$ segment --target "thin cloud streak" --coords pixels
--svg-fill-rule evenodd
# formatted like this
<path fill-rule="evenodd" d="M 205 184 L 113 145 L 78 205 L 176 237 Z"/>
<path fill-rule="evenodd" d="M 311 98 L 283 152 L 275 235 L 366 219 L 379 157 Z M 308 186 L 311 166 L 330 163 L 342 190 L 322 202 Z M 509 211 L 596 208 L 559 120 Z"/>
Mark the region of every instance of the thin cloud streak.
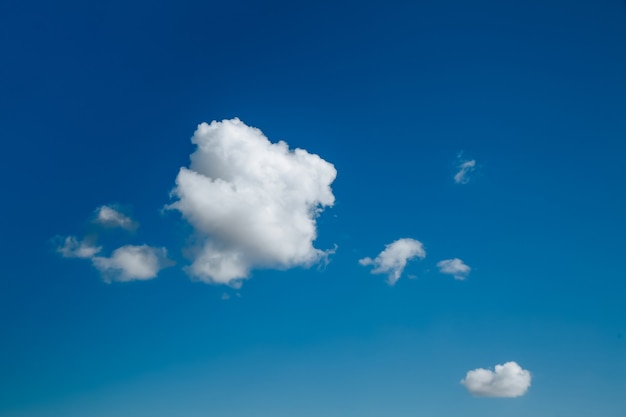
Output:
<path fill-rule="evenodd" d="M 476 164 L 476 160 L 469 160 L 461 163 L 458 166 L 459 171 L 454 175 L 454 179 L 455 183 L 460 184 L 466 184 L 470 181 L 469 174 L 475 170 Z"/>

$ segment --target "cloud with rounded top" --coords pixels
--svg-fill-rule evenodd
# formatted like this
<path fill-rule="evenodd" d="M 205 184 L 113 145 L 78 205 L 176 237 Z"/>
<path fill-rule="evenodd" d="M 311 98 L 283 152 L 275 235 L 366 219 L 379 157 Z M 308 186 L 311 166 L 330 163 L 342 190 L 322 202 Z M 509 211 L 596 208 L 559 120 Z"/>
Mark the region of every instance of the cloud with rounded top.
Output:
<path fill-rule="evenodd" d="M 99 224 L 106 227 L 113 228 L 118 227 L 127 230 L 131 231 L 136 229 L 138 225 L 134 220 L 117 210 L 107 205 L 103 205 L 96 209 L 96 217 L 94 221 Z"/>
<path fill-rule="evenodd" d="M 393 286 L 401 276 L 408 261 L 417 258 L 424 259 L 426 254 L 422 243 L 414 239 L 408 238 L 401 238 L 385 246 L 385 249 L 374 259 L 367 257 L 359 260 L 359 263 L 364 266 L 373 265 L 372 274 L 388 274 L 388 284 Z"/>
<path fill-rule="evenodd" d="M 56 251 L 65 258 L 90 258 L 100 252 L 102 248 L 92 243 L 85 240 L 80 241 L 74 236 L 67 236 L 63 241 L 63 243 L 57 246 Z M 54 240 L 63 239 L 58 237 Z"/>
<path fill-rule="evenodd" d="M 151 247 L 147 245 L 125 245 L 113 251 L 110 257 L 104 257 L 94 256 L 92 259 L 93 264 L 101 273 L 106 282 L 116 281 L 120 282 L 138 280 L 147 280 L 155 278 L 160 270 L 172 263 L 167 258 L 167 250 L 164 248 Z"/>
<path fill-rule="evenodd" d="M 119 281 L 148 280 L 156 277 L 160 270 L 173 264 L 167 257 L 167 249 L 144 245 L 125 245 L 114 250 L 110 256 L 100 256 L 103 247 L 96 245 L 97 234 L 92 234 L 81 240 L 74 236 L 68 236 L 64 238 L 57 236 L 53 241 L 56 245 L 56 252 L 65 258 L 78 258 L 91 260 L 94 267 L 98 269 L 106 282 Z M 137 223 L 129 217 L 108 206 L 104 205 L 95 209 L 96 217 L 93 222 L 104 227 L 119 227 L 131 231 L 137 227 Z"/>
<path fill-rule="evenodd" d="M 465 280 L 471 271 L 471 267 L 465 264 L 461 259 L 457 258 L 452 259 L 444 260 L 438 262 L 437 265 L 440 273 L 445 274 L 453 275 L 456 280 Z"/>
<path fill-rule="evenodd" d="M 199 125 L 191 141 L 198 147 L 192 154 L 190 166 L 180 168 L 172 194 L 176 201 L 166 207 L 178 211 L 194 228 L 201 241 L 187 270 L 190 275 L 205 282 L 239 286 L 253 268 L 269 268 L 286 269 L 298 266 L 309 266 L 327 257 L 330 252 L 314 248 L 313 243 L 317 237 L 316 218 L 325 207 L 332 207 L 335 198 L 330 187 L 337 173 L 333 165 L 318 156 L 303 149 L 290 150 L 286 142 L 273 143 L 260 131 L 236 118 L 231 120 L 216 121 Z"/>
<path fill-rule="evenodd" d="M 467 372 L 466 377 L 461 382 L 472 395 L 482 397 L 503 397 L 510 398 L 522 396 L 526 393 L 531 384 L 531 375 L 529 371 L 522 369 L 516 362 L 512 361 L 500 365 L 496 365 L 494 371 L 486 369 L 480 368 Z"/>

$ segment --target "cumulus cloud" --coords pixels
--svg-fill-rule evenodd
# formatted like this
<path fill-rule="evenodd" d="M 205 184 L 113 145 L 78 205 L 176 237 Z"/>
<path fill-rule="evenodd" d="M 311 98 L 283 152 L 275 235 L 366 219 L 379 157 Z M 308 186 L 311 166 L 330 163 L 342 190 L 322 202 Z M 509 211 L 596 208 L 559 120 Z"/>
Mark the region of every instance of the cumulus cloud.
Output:
<path fill-rule="evenodd" d="M 504 364 L 495 366 L 495 371 L 480 368 L 467 372 L 466 377 L 461 382 L 472 395 L 483 397 L 518 397 L 524 395 L 530 386 L 531 382 L 531 375 L 529 371 L 522 369 L 516 362 L 512 361 Z"/>
<path fill-rule="evenodd" d="M 160 270 L 172 264 L 167 258 L 167 252 L 165 248 L 157 248 L 144 245 L 137 246 L 131 245 L 126 245 L 115 250 L 110 257 L 102 257 L 96 256 L 92 258 L 93 265 L 101 272 L 105 280 L 109 282 L 116 281 L 148 280 L 156 277 Z"/>
<path fill-rule="evenodd" d="M 416 258 L 425 259 L 426 253 L 421 242 L 408 238 L 401 238 L 387 245 L 383 251 L 374 259 L 368 257 L 358 260 L 362 266 L 373 265 L 374 269 L 370 272 L 373 274 L 388 274 L 388 284 L 394 285 L 401 276 L 408 261 Z"/>
<path fill-rule="evenodd" d="M 100 252 L 102 248 L 84 240 L 80 241 L 74 236 L 69 236 L 64 239 L 62 244 L 58 245 L 56 249 L 63 257 L 68 258 L 90 258 Z"/>
<path fill-rule="evenodd" d="M 117 210 L 107 205 L 103 205 L 96 209 L 96 217 L 94 221 L 106 227 L 110 227 L 112 228 L 117 227 L 122 228 L 128 230 L 133 230 L 137 228 L 137 223 L 129 217 L 125 215 Z"/>
<path fill-rule="evenodd" d="M 174 263 L 167 258 L 167 252 L 165 248 L 159 248 L 146 245 L 128 245 L 117 248 L 109 257 L 99 255 L 103 247 L 94 245 L 98 235 L 92 234 L 81 241 L 74 236 L 69 236 L 65 238 L 54 238 L 57 242 L 56 251 L 65 258 L 76 258 L 89 259 L 92 263 L 101 273 L 106 282 L 118 281 L 145 280 L 155 278 L 160 270 Z M 107 227 L 119 227 L 129 230 L 136 228 L 137 224 L 134 220 L 109 206 L 104 205 L 96 208 L 96 218 L 92 221 Z"/>
<path fill-rule="evenodd" d="M 249 126 L 236 119 L 200 124 L 191 140 L 198 147 L 192 155 L 189 168 L 181 167 L 172 194 L 177 200 L 166 208 L 178 210 L 197 232 L 201 243 L 188 270 L 191 275 L 203 281 L 237 286 L 253 268 L 272 268 L 285 269 L 297 266 L 309 266 L 325 258 L 328 253 L 314 247 L 313 243 L 317 236 L 316 219 L 323 208 L 334 205 L 334 196 L 330 187 L 337 174 L 334 166 L 321 158 L 302 149 L 290 150 L 286 142 L 271 143 L 261 130 Z"/>
<path fill-rule="evenodd" d="M 465 280 L 469 274 L 472 269 L 467 265 L 459 258 L 452 258 L 454 259 L 442 260 L 437 263 L 440 273 L 445 274 L 453 275 L 455 279 L 460 280 Z"/>
<path fill-rule="evenodd" d="M 463 161 L 458 165 L 458 172 L 454 175 L 454 179 L 455 183 L 460 184 L 467 184 L 470 180 L 469 175 L 475 168 L 476 164 L 476 160 L 469 160 Z"/>

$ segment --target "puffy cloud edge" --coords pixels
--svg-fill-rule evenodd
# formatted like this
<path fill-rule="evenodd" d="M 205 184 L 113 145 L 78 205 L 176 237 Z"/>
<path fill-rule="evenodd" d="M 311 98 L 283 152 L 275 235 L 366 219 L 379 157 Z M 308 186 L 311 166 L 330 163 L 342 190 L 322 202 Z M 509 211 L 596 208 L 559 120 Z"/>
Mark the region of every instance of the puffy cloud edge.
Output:
<path fill-rule="evenodd" d="M 167 258 L 167 249 L 163 247 L 153 247 L 145 245 L 125 245 L 115 249 L 109 257 L 95 256 L 91 258 L 93 264 L 100 272 L 105 282 L 123 282 L 139 280 L 148 280 L 156 278 L 159 272 L 163 269 L 174 264 Z"/>
<path fill-rule="evenodd" d="M 200 238 L 198 246 L 192 249 L 192 263 L 184 269 L 191 277 L 205 282 L 239 287 L 254 269 L 276 269 L 283 270 L 298 266 L 307 267 L 319 262 L 325 262 L 334 251 L 317 249 L 313 244 L 317 237 L 317 218 L 325 207 L 332 207 L 334 200 L 331 185 L 337 173 L 333 165 L 317 155 L 298 148 L 291 150 L 285 141 L 271 142 L 260 129 L 249 126 L 237 118 L 200 124 L 191 139 L 197 146 L 191 156 L 190 167 L 181 167 L 176 178 L 176 185 L 170 196 L 177 199 L 164 208 L 178 210 Z"/>
<path fill-rule="evenodd" d="M 461 259 L 457 258 L 453 258 L 451 259 L 441 260 L 436 264 L 439 269 L 439 272 L 443 274 L 451 275 L 457 280 L 465 280 L 469 275 L 471 271 L 471 267 L 464 263 Z"/>
<path fill-rule="evenodd" d="M 466 376 L 460 383 L 465 386 L 469 393 L 477 397 L 515 398 L 525 395 L 531 384 L 532 377 L 530 372 L 524 369 L 514 361 L 510 361 L 500 365 L 496 365 L 493 371 L 489 369 L 479 368 L 467 372 Z"/>
<path fill-rule="evenodd" d="M 138 223 L 130 217 L 124 214 L 120 211 L 109 205 L 102 205 L 95 210 L 95 217 L 94 222 L 102 226 L 109 228 L 121 228 L 129 231 L 133 231 L 138 227 Z"/>
<path fill-rule="evenodd" d="M 373 274 L 387 274 L 387 281 L 389 285 L 393 286 L 400 278 L 408 262 L 415 259 L 424 259 L 426 256 L 426 252 L 421 241 L 410 238 L 401 238 L 386 245 L 384 250 L 375 258 L 366 257 L 358 260 L 359 264 L 363 266 L 374 266 L 370 273 Z"/>

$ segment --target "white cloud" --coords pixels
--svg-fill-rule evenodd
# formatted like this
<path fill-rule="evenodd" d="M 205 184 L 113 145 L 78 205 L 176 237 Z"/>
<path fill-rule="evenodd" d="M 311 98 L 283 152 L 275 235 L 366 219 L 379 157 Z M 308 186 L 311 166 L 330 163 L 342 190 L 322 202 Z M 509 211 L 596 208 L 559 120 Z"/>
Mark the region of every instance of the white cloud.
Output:
<path fill-rule="evenodd" d="M 286 142 L 271 143 L 261 130 L 248 126 L 236 118 L 231 120 L 215 121 L 199 125 L 192 139 L 197 148 L 191 156 L 190 168 L 180 168 L 172 195 L 179 199 L 167 208 L 179 210 L 183 216 L 195 229 L 203 241 L 187 271 L 201 281 L 238 286 L 253 268 L 274 268 L 285 269 L 296 266 L 309 266 L 327 257 L 327 252 L 314 248 L 313 243 L 317 236 L 316 218 L 323 208 L 334 204 L 334 196 L 330 186 L 337 174 L 333 165 L 302 149 L 290 150 Z"/>
<path fill-rule="evenodd" d="M 469 174 L 475 169 L 476 163 L 475 159 L 461 162 L 458 166 L 459 171 L 454 175 L 454 179 L 455 183 L 460 184 L 467 184 L 469 181 Z"/>
<path fill-rule="evenodd" d="M 454 259 L 442 260 L 437 263 L 440 273 L 445 274 L 453 275 L 455 279 L 460 280 L 465 280 L 469 274 L 472 269 L 467 265 L 459 258 L 452 258 Z"/>
<path fill-rule="evenodd" d="M 84 240 L 80 241 L 74 236 L 68 236 L 63 240 L 63 244 L 58 246 L 56 249 L 63 257 L 68 258 L 90 258 L 101 251 L 101 247 L 95 245 Z"/>
<path fill-rule="evenodd" d="M 103 247 L 94 245 L 98 235 L 91 235 L 80 242 L 75 236 L 69 236 L 65 238 L 54 238 L 61 243 L 56 246 L 56 251 L 64 257 L 90 259 L 92 263 L 101 273 L 105 281 L 109 282 L 116 281 L 147 280 L 156 277 L 160 270 L 174 263 L 167 258 L 167 250 L 146 245 L 128 245 L 120 247 L 113 252 L 110 257 L 98 256 Z M 129 217 L 108 206 L 104 205 L 96 208 L 96 218 L 92 221 L 108 227 L 120 227 L 128 230 L 132 230 L 137 227 L 137 223 Z"/>
<path fill-rule="evenodd" d="M 374 259 L 368 257 L 358 260 L 362 266 L 373 265 L 374 269 L 370 272 L 373 274 L 388 274 L 388 283 L 393 286 L 400 277 L 408 261 L 415 258 L 425 259 L 426 253 L 421 242 L 408 238 L 401 238 L 387 245 L 383 251 Z"/>
<path fill-rule="evenodd" d="M 466 377 L 461 382 L 472 395 L 484 397 L 518 397 L 524 395 L 530 386 L 531 382 L 531 376 L 530 372 L 521 368 L 517 363 L 512 361 L 504 364 L 495 366 L 495 372 L 487 369 L 480 368 L 467 372 Z"/>
<path fill-rule="evenodd" d="M 106 281 L 121 281 L 144 280 L 155 278 L 160 270 L 172 264 L 167 258 L 167 252 L 165 248 L 157 248 L 144 245 L 137 246 L 131 245 L 126 245 L 115 250 L 110 257 L 99 257 L 97 256 L 92 258 L 93 265 L 101 272 Z"/>
<path fill-rule="evenodd" d="M 107 227 L 119 227 L 128 230 L 134 230 L 139 225 L 129 217 L 109 206 L 104 205 L 99 207 L 96 211 L 96 217 L 95 222 Z"/>

